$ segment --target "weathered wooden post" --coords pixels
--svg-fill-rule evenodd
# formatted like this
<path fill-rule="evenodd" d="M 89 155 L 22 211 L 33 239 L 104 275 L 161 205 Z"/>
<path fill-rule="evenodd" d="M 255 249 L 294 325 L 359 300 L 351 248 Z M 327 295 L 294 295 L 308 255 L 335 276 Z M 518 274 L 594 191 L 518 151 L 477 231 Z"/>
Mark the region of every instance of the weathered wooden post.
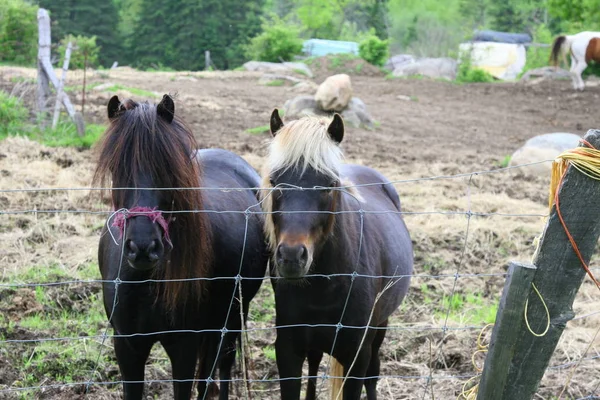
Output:
<path fill-rule="evenodd" d="M 505 287 L 478 391 L 477 400 L 531 400 L 536 391 L 567 323 L 574 317 L 572 305 L 586 273 L 570 242 L 560 221 L 554 204 L 542 236 L 538 251 L 533 262 L 536 269 L 531 270 L 513 266 Z M 561 213 L 565 223 L 585 262 L 588 264 L 600 235 L 600 182 L 586 176 L 570 165 L 558 193 Z M 600 130 L 589 130 L 584 138 L 596 149 L 600 149 Z M 530 328 L 525 324 L 524 305 L 525 298 L 528 302 L 527 318 Z M 529 283 L 533 284 L 539 291 L 539 296 Z"/>
<path fill-rule="evenodd" d="M 205 69 L 206 71 L 210 70 L 211 60 L 210 55 L 210 51 L 206 50 L 205 53 Z"/>
<path fill-rule="evenodd" d="M 57 89 L 57 95 L 55 104 L 53 120 L 52 127 L 54 130 L 56 127 L 58 122 L 63 93 L 64 83 L 68 69 L 71 54 L 72 44 L 73 43 L 69 42 L 66 49 L 61 78 L 59 81 L 59 85 Z"/>
<path fill-rule="evenodd" d="M 38 70 L 37 87 L 37 101 L 38 111 L 41 115 L 45 114 L 50 94 L 50 89 L 49 85 L 50 79 L 44 67 L 44 61 L 47 60 L 50 65 L 51 42 L 50 25 L 50 19 L 48 13 L 45 9 L 40 8 L 37 13 L 38 25 L 38 55 L 37 66 Z"/>

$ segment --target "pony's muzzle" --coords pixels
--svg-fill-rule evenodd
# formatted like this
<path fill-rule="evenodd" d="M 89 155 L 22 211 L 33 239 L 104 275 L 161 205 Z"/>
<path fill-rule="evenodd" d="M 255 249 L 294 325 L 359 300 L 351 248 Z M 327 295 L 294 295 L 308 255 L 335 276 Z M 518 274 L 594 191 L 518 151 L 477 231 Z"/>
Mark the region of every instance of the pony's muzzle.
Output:
<path fill-rule="evenodd" d="M 136 269 L 149 269 L 154 267 L 161 258 L 164 252 L 164 247 L 161 241 L 156 239 L 145 242 L 136 242 L 130 238 L 125 241 L 125 255 L 130 265 Z"/>
<path fill-rule="evenodd" d="M 291 245 L 284 243 L 280 243 L 276 249 L 275 260 L 279 273 L 282 277 L 291 279 L 304 277 L 308 268 L 309 251 L 306 245 L 300 243 Z"/>

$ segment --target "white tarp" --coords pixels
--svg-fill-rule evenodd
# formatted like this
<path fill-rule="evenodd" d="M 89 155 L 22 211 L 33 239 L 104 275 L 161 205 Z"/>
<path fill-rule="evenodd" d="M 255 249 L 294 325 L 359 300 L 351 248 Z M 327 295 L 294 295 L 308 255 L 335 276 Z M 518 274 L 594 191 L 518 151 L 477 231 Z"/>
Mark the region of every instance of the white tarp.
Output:
<path fill-rule="evenodd" d="M 525 65 L 526 59 L 526 50 L 524 46 L 520 44 L 499 43 L 489 42 L 473 42 L 469 43 L 462 43 L 459 47 L 459 53 L 461 57 L 471 52 L 471 62 L 472 66 L 486 71 L 498 79 L 505 80 L 514 80 L 521 73 Z"/>

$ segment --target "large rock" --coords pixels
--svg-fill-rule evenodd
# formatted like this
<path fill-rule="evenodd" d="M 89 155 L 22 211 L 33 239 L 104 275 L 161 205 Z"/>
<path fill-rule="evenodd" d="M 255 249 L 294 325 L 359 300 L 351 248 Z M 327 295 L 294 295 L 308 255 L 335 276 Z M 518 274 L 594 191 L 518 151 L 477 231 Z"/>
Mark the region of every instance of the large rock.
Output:
<path fill-rule="evenodd" d="M 350 78 L 347 74 L 338 74 L 329 77 L 320 85 L 314 97 L 318 107 L 322 110 L 327 111 L 336 111 L 340 112 L 346 108 L 352 97 L 352 88 Z"/>
<path fill-rule="evenodd" d="M 534 163 L 539 161 L 552 160 L 564 151 L 578 147 L 581 136 L 570 133 L 550 133 L 536 136 L 530 139 L 520 148 L 514 152 L 511 158 L 510 166 Z M 513 170 L 519 175 L 538 177 L 546 177 L 550 178 L 552 162 L 541 163 L 517 168 Z"/>
<path fill-rule="evenodd" d="M 413 63 L 409 63 L 403 64 L 393 70 L 393 75 L 398 77 L 420 75 L 426 76 L 432 78 L 441 78 L 450 80 L 454 80 L 456 78 L 457 70 L 457 61 L 450 58 L 422 58 L 417 60 Z"/>
<path fill-rule="evenodd" d="M 395 55 L 388 59 L 385 64 L 384 68 L 390 71 L 394 71 L 395 69 L 405 65 L 415 63 L 417 58 L 409 54 L 398 54 L 400 55 Z"/>
<path fill-rule="evenodd" d="M 276 63 L 270 62 L 250 61 L 243 64 L 243 68 L 249 71 L 255 72 L 254 71 L 278 74 L 289 74 L 295 72 L 312 78 L 313 74 L 306 64 L 297 62 L 292 62 Z"/>
<path fill-rule="evenodd" d="M 359 98 L 353 97 L 349 103 L 346 109 L 343 110 L 341 114 L 344 122 L 349 124 L 355 127 L 363 127 L 369 129 L 373 129 L 374 125 L 373 119 L 368 112 L 365 103 Z"/>
<path fill-rule="evenodd" d="M 323 111 L 318 109 L 314 96 L 310 95 L 300 95 L 286 101 L 283 107 L 284 115 L 286 120 L 291 120 L 298 119 L 304 116 L 309 115 L 327 115 L 327 113 Z"/>
<path fill-rule="evenodd" d="M 522 81 L 528 81 L 532 79 L 538 78 L 551 79 L 571 79 L 571 75 L 570 72 L 564 69 L 556 67 L 542 67 L 527 71 L 520 79 Z"/>
<path fill-rule="evenodd" d="M 285 102 L 283 109 L 286 121 L 298 119 L 304 116 L 310 115 L 323 116 L 331 116 L 334 111 L 324 111 L 319 108 L 313 96 L 301 95 Z M 365 103 L 357 97 L 353 97 L 345 109 L 341 113 L 344 123 L 354 127 L 362 127 L 368 129 L 374 128 L 374 122 L 367 110 Z"/>

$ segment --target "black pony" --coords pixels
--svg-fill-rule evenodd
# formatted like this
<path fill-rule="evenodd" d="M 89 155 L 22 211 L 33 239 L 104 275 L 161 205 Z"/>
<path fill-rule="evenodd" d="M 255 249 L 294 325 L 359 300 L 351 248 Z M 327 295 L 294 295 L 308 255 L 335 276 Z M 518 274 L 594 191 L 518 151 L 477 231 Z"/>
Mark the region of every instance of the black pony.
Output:
<path fill-rule="evenodd" d="M 235 358 L 236 340 L 242 327 L 239 298 L 243 298 L 243 314 L 247 316 L 249 304 L 261 286 L 261 279 L 237 280 L 235 276 L 259 278 L 264 276 L 268 259 L 260 214 L 243 213 L 257 202 L 257 193 L 251 189 L 260 185 L 260 178 L 254 169 L 236 154 L 223 150 L 197 150 L 193 135 L 181 119 L 175 117 L 173 100 L 166 94 L 157 106 L 128 100 L 122 103 L 115 95 L 108 103 L 109 126 L 100 145 L 98 162 L 93 181 L 105 187 L 112 181 L 111 199 L 116 213 L 109 218 L 101 236 L 98 255 L 102 279 L 111 281 L 103 285 L 104 307 L 115 332 L 114 347 L 123 381 L 125 400 L 142 399 L 145 363 L 155 342 L 162 344 L 171 360 L 175 400 L 190 399 L 194 378 L 198 378 L 198 399 L 212 397 L 218 389 L 215 384 L 209 385 L 218 363 L 220 380 L 229 380 Z M 219 399 L 228 399 L 229 384 L 221 381 Z M 241 189 L 224 191 L 220 188 Z M 212 189 L 198 190 L 199 186 Z"/>
<path fill-rule="evenodd" d="M 309 377 L 306 399 L 315 399 L 318 368 L 324 352 L 332 357 L 331 376 L 342 378 L 333 380 L 332 399 L 359 400 L 364 383 L 368 400 L 376 399 L 377 377 L 380 371 L 379 350 L 385 335 L 389 317 L 396 310 L 407 293 L 413 269 L 412 242 L 400 212 L 400 199 L 394 187 L 379 173 L 368 167 L 341 163 L 342 152 L 339 146 L 344 134 L 344 123 L 337 113 L 332 120 L 307 117 L 283 124 L 276 109 L 271 116 L 271 131 L 274 136 L 263 176 L 263 186 L 274 188 L 263 193 L 263 208 L 266 213 L 265 229 L 273 254 L 273 265 L 278 279 L 274 279 L 277 330 L 276 353 L 282 400 L 298 400 L 300 396 L 302 367 L 308 357 Z"/>

